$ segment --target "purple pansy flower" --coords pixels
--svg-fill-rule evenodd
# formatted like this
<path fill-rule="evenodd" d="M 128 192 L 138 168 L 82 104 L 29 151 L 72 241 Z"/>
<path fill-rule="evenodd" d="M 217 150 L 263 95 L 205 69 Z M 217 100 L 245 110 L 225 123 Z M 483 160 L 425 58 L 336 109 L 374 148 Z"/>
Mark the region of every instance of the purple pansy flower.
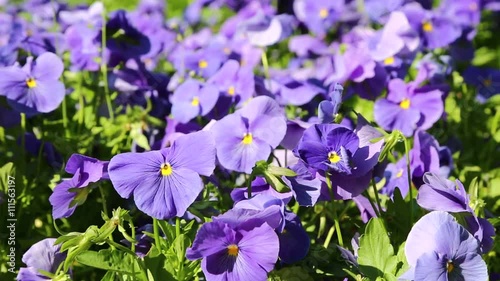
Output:
<path fill-rule="evenodd" d="M 295 14 L 299 20 L 305 24 L 311 32 L 322 37 L 330 30 L 333 25 L 340 20 L 342 11 L 344 8 L 344 1 L 316 0 L 296 0 L 293 7 Z"/>
<path fill-rule="evenodd" d="M 190 260 L 202 259 L 202 269 L 208 281 L 217 280 L 236 280 L 245 281 L 266 280 L 268 272 L 272 270 L 278 258 L 279 248 L 279 240 L 277 235 L 273 229 L 266 223 L 248 230 L 236 229 L 225 223 L 220 221 L 214 221 L 209 223 L 205 223 L 199 230 L 193 243 L 192 247 L 187 250 L 186 257 Z"/>
<path fill-rule="evenodd" d="M 424 10 L 418 3 L 410 3 L 403 7 L 403 11 L 405 14 L 414 30 L 418 31 L 422 38 L 425 46 L 431 50 L 447 46 L 459 38 L 462 32 L 461 27 L 451 19 L 435 11 Z"/>
<path fill-rule="evenodd" d="M 307 233 L 303 227 L 301 223 L 300 218 L 294 213 L 289 211 L 285 211 L 285 225 L 284 230 L 280 233 L 278 233 L 280 246 L 279 249 L 279 257 L 282 262 L 287 264 L 291 264 L 299 261 L 303 259 L 307 254 L 309 250 L 310 244 L 310 239 Z"/>
<path fill-rule="evenodd" d="M 219 92 L 215 86 L 208 84 L 202 84 L 196 80 L 192 79 L 188 79 L 176 89 L 170 99 L 172 106 L 172 115 L 174 119 L 182 123 L 186 123 L 198 116 L 205 116 L 213 109 L 219 97 Z"/>
<path fill-rule="evenodd" d="M 389 163 L 386 168 L 384 175 L 386 179 L 386 185 L 381 189 L 381 193 L 387 195 L 392 198 L 395 190 L 397 188 L 399 189 L 403 198 L 405 198 L 408 193 L 410 183 L 408 183 L 407 161 L 405 156 L 400 159 L 400 160 L 395 163 Z"/>
<path fill-rule="evenodd" d="M 74 175 L 71 179 L 64 180 L 55 187 L 49 199 L 50 202 L 53 207 L 53 212 L 52 212 L 54 219 L 66 218 L 71 216 L 74 212 L 77 206 L 82 205 L 85 201 L 90 190 L 86 187 L 93 183 L 97 182 L 103 179 L 109 179 L 108 172 L 108 161 L 101 161 L 97 159 L 83 155 L 77 154 L 73 154 L 69 159 L 66 165 L 65 170 L 66 172 Z"/>
<path fill-rule="evenodd" d="M 209 84 L 213 84 L 218 88 L 221 95 L 227 97 L 236 102 L 244 102 L 251 98 L 254 92 L 255 85 L 253 72 L 251 68 L 243 67 L 235 60 L 229 60 L 206 82 Z"/>
<path fill-rule="evenodd" d="M 140 153 L 124 153 L 114 156 L 109 162 L 109 176 L 115 188 L 121 197 L 128 198 L 133 194 L 138 209 L 151 216 L 160 219 L 166 219 L 183 215 L 202 190 L 204 186 L 200 175 L 210 176 L 215 168 L 215 147 L 214 140 L 210 132 L 202 131 L 178 137 L 170 147 L 159 150 Z M 196 156 L 191 152 L 196 148 Z"/>
<path fill-rule="evenodd" d="M 337 198 L 349 199 L 358 195 L 367 187 L 371 178 L 371 171 L 378 161 L 378 157 L 383 141 L 373 143 L 370 141 L 380 136 L 380 133 L 370 126 L 364 118 L 358 115 L 358 124 L 356 130 L 353 131 L 341 125 L 333 124 L 317 124 L 307 129 L 298 145 L 294 151 L 297 157 L 303 160 L 307 167 L 317 170 L 322 175 L 329 177 L 332 184 L 333 190 Z"/>
<path fill-rule="evenodd" d="M 98 31 L 84 24 L 75 24 L 66 29 L 65 36 L 67 46 L 70 51 L 71 69 L 74 71 L 84 70 L 95 71 L 99 70 L 100 65 L 99 62 L 101 55 L 100 47 L 94 40 L 94 39 Z"/>
<path fill-rule="evenodd" d="M 445 212 L 437 211 L 428 214 L 423 217 L 414 225 L 409 234 L 405 246 L 405 253 L 410 269 L 399 278 L 419 281 L 474 280 L 488 280 L 488 276 L 486 264 L 479 253 L 479 245 L 477 241 L 467 230 L 457 223 L 451 215 Z"/>
<path fill-rule="evenodd" d="M 477 91 L 477 99 L 480 103 L 484 103 L 490 98 L 500 93 L 500 72 L 498 69 L 490 68 L 479 68 L 471 66 L 464 71 L 463 76 L 466 83 L 476 87 Z"/>
<path fill-rule="evenodd" d="M 22 261 L 28 266 L 20 269 L 18 274 L 16 280 L 21 281 L 33 281 L 54 280 L 50 277 L 45 275 L 40 271 L 44 271 L 50 274 L 57 274 L 57 270 L 59 266 L 66 259 L 66 253 L 61 253 L 60 251 L 61 245 L 54 245 L 56 238 L 47 238 L 34 244 L 23 254 Z"/>
<path fill-rule="evenodd" d="M 374 108 L 375 121 L 386 130 L 400 130 L 406 136 L 412 136 L 415 130 L 418 128 L 425 130 L 430 128 L 443 114 L 444 107 L 442 99 L 442 92 L 438 90 L 430 90 L 423 88 L 418 88 L 418 80 L 407 84 L 402 79 L 394 79 L 389 82 L 389 91 L 387 97 L 376 101 Z"/>
<path fill-rule="evenodd" d="M 429 210 L 453 212 L 473 212 L 469 205 L 469 198 L 463 185 L 458 179 L 454 182 L 440 177 L 432 173 L 426 173 L 423 177 L 424 184 L 419 189 L 417 200 L 418 204 L 425 209 Z"/>
<path fill-rule="evenodd" d="M 415 132 L 413 148 L 410 151 L 410 166 L 412 175 L 412 180 L 414 184 L 418 187 L 423 184 L 422 178 L 426 172 L 439 173 L 440 171 L 440 161 L 439 152 L 440 146 L 436 139 L 431 135 L 424 131 L 419 131 Z"/>
<path fill-rule="evenodd" d="M 277 191 L 270 185 L 266 182 L 264 178 L 260 177 L 256 177 L 256 179 L 252 181 L 251 186 L 252 184 L 252 195 L 254 196 L 260 194 L 273 197 L 282 200 L 284 204 L 288 204 L 292 197 L 291 192 L 284 193 L 280 193 Z M 248 190 L 246 186 L 242 188 L 236 188 L 232 190 L 231 195 L 232 200 L 236 203 L 243 200 L 248 199 Z"/>
<path fill-rule="evenodd" d="M 493 241 L 492 236 L 496 235 L 494 228 L 488 220 L 476 216 L 473 209 L 470 206 L 470 199 L 462 183 L 458 179 L 454 182 L 441 177 L 435 174 L 427 173 L 423 176 L 424 184 L 420 187 L 417 199 L 417 203 L 424 209 L 435 211 L 445 211 L 455 213 L 461 213 L 465 218 L 466 227 L 480 243 L 480 247 L 482 254 L 490 251 L 493 245 Z"/>
<path fill-rule="evenodd" d="M 356 204 L 360 212 L 361 218 L 364 223 L 366 223 L 372 218 L 377 217 L 376 211 L 375 211 L 368 198 L 367 198 L 362 195 L 358 195 L 358 196 L 352 198 L 352 199 Z"/>
<path fill-rule="evenodd" d="M 46 113 L 55 110 L 63 100 L 65 95 L 65 89 L 64 84 L 58 81 L 64 69 L 63 61 L 53 53 L 43 53 L 34 62 L 30 57 L 22 68 L 18 66 L 6 67 L 0 70 L 0 95 L 6 95 L 9 104 L 18 111 L 31 115 L 38 113 Z"/>
<path fill-rule="evenodd" d="M 220 163 L 224 168 L 249 174 L 257 161 L 262 160 L 267 160 L 272 150 L 278 146 L 285 135 L 286 129 L 286 121 L 283 110 L 279 106 L 274 100 L 266 96 L 260 96 L 250 100 L 243 108 L 232 114 L 228 115 L 214 124 L 211 130 L 214 133 L 217 150 L 217 157 Z"/>
<path fill-rule="evenodd" d="M 129 22 L 127 12 L 123 10 L 117 10 L 111 15 L 109 20 L 106 24 L 106 48 L 110 51 L 112 56 L 116 56 L 117 59 L 122 60 L 130 58 L 136 58 L 149 52 L 151 48 L 151 44 L 149 38 L 139 31 Z M 95 38 L 96 41 L 102 44 L 102 31 L 97 34 Z"/>

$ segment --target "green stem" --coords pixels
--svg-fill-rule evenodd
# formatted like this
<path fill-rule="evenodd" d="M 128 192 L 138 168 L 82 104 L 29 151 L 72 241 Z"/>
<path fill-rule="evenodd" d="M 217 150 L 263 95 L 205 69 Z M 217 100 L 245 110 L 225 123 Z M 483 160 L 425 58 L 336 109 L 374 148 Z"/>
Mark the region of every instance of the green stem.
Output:
<path fill-rule="evenodd" d="M 106 39 L 106 20 L 105 11 L 103 11 L 102 16 L 103 27 L 102 28 L 102 39 L 101 37 L 102 44 L 101 65 L 101 71 L 103 76 L 104 90 L 105 94 L 105 98 L 109 114 L 110 120 L 113 121 L 114 119 L 114 114 L 112 106 L 110 94 L 108 84 L 107 71 L 108 73 L 107 64 L 105 61 Z"/>
<path fill-rule="evenodd" d="M 175 232 L 176 230 L 176 237 L 179 237 L 180 235 L 180 223 L 181 225 L 180 218 L 178 217 L 176 217 Z"/>
<path fill-rule="evenodd" d="M 159 223 L 157 219 L 155 218 L 153 218 L 153 226 L 154 238 L 156 246 L 161 253 L 160 237 L 159 234 Z"/>
<path fill-rule="evenodd" d="M 326 181 L 329 191 L 331 199 L 332 205 L 332 212 L 334 220 L 334 223 L 336 230 L 338 241 L 340 246 L 343 247 L 343 239 L 339 223 L 339 219 L 335 205 L 334 193 L 333 192 L 332 184 L 330 180 L 330 175 L 328 172 L 325 177 Z"/>
<path fill-rule="evenodd" d="M 70 137 L 70 133 L 68 129 L 67 111 L 67 105 L 66 98 L 64 98 L 62 104 L 62 110 L 63 126 L 65 134 L 65 137 L 68 139 Z"/>
<path fill-rule="evenodd" d="M 325 247 L 323 248 L 328 248 L 329 245 L 334 232 L 335 232 L 335 227 L 332 226 L 329 230 L 329 231 L 323 245 Z"/>
<path fill-rule="evenodd" d="M 413 199 L 412 186 L 411 175 L 410 160 L 409 151 L 410 151 L 409 147 L 409 142 L 407 138 L 404 139 L 405 146 L 405 150 L 407 165 L 407 175 L 409 190 L 408 188 L 410 199 L 410 205 L 409 203 L 410 208 L 409 212 L 410 216 L 410 223 L 413 224 Z"/>
<path fill-rule="evenodd" d="M 250 199 L 252 196 L 252 184 L 251 186 L 253 175 L 253 171 L 252 173 L 247 179 L 247 186 L 248 198 Z"/>
<path fill-rule="evenodd" d="M 262 49 L 261 59 L 264 69 L 264 73 L 267 80 L 268 80 L 269 88 L 270 92 L 272 90 L 271 88 L 271 84 L 269 70 L 269 66 L 267 56 L 265 49 Z"/>
<path fill-rule="evenodd" d="M 107 207 L 105 195 L 103 189 L 101 185 L 98 186 L 100 192 L 102 204 L 103 211 L 106 216 L 109 217 L 108 214 L 107 210 L 106 206 Z"/>
<path fill-rule="evenodd" d="M 382 210 L 379 197 L 378 192 L 374 178 L 372 176 L 371 182 L 375 198 L 377 205 L 377 210 L 375 210 L 378 214 L 379 217 L 382 218 Z"/>

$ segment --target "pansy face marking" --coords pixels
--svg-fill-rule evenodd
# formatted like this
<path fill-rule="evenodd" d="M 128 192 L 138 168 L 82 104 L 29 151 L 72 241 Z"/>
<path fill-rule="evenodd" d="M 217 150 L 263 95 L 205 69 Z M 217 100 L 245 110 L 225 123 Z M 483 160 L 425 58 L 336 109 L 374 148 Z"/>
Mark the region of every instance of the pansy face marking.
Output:
<path fill-rule="evenodd" d="M 171 175 L 173 171 L 172 167 L 169 163 L 165 163 L 161 166 L 160 171 L 162 176 L 167 176 Z"/>

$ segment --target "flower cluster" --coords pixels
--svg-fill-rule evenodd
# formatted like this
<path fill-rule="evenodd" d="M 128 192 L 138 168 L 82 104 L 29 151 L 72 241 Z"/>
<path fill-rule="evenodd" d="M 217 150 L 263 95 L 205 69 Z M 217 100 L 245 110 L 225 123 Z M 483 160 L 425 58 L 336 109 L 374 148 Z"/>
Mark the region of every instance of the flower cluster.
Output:
<path fill-rule="evenodd" d="M 74 6 L 61 0 L 28 0 L 23 3 L 0 2 L 0 159 L 15 163 L 0 167 L 1 175 L 17 170 L 21 190 L 14 199 L 34 223 L 20 242 L 25 267 L 16 272 L 18 280 L 96 280 L 267 280 L 343 280 L 349 276 L 361 280 L 487 280 L 500 270 L 495 235 L 498 225 L 498 159 L 500 70 L 496 34 L 500 2 L 496 0 L 363 0 L 295 0 L 291 1 L 211 0 L 177 1 L 142 0 L 137 3 L 106 1 Z M 0 204 L 11 204 L 8 187 L 0 190 Z M 101 269 L 95 272 L 80 270 L 83 266 Z M 352 252 L 343 241 L 352 238 Z M 49 240 L 57 230 L 62 237 Z"/>

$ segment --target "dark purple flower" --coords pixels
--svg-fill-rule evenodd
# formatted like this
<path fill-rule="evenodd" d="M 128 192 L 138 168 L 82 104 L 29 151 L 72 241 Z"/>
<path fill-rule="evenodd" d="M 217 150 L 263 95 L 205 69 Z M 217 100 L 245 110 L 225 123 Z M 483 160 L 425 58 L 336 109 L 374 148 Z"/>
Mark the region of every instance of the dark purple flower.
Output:
<path fill-rule="evenodd" d="M 313 124 L 299 120 L 287 120 L 287 128 L 285 136 L 280 144 L 280 145 L 286 149 L 291 150 L 292 150 L 296 147 L 300 140 L 305 130 Z"/>
<path fill-rule="evenodd" d="M 52 143 L 38 139 L 34 134 L 30 133 L 25 133 L 25 150 L 33 157 L 37 157 L 42 156 L 46 160 L 49 165 L 55 169 L 59 170 L 62 166 L 63 160 L 61 155 Z M 22 140 L 20 136 L 16 142 L 21 146 Z"/>
<path fill-rule="evenodd" d="M 477 90 L 477 100 L 482 103 L 486 102 L 490 98 L 500 93 L 500 72 L 498 69 L 490 68 L 479 68 L 471 66 L 464 71 L 463 76 L 466 83 L 470 85 L 475 86 Z"/>
<path fill-rule="evenodd" d="M 136 58 L 149 52 L 151 48 L 151 44 L 148 37 L 139 31 L 129 22 L 127 12 L 123 10 L 114 11 L 110 16 L 110 18 L 105 27 L 106 31 L 106 48 L 114 55 L 121 59 Z M 102 45 L 102 31 L 101 30 L 94 39 Z"/>
<path fill-rule="evenodd" d="M 71 216 L 74 212 L 77 206 L 82 205 L 85 201 L 92 187 L 87 188 L 91 183 L 95 183 L 103 179 L 109 179 L 108 172 L 108 161 L 101 161 L 97 159 L 83 155 L 77 154 L 73 154 L 69 159 L 64 170 L 68 173 L 74 175 L 71 179 L 64 180 L 55 187 L 49 199 L 50 202 L 53 208 L 52 212 L 54 219 L 66 218 Z"/>
<path fill-rule="evenodd" d="M 428 214 L 423 217 L 414 225 L 409 234 L 405 246 L 405 253 L 410 269 L 399 278 L 413 280 L 434 280 L 438 281 L 455 280 L 488 280 L 488 276 L 486 264 L 479 253 L 479 245 L 477 241 L 467 230 L 457 223 L 453 217 L 446 212 L 436 211 Z"/>
<path fill-rule="evenodd" d="M 226 223 L 219 221 L 213 221 L 202 225 L 198 232 L 191 248 L 187 249 L 186 257 L 190 260 L 202 259 L 202 269 L 208 281 L 217 280 L 238 280 L 245 281 L 266 280 L 268 272 L 272 270 L 278 258 L 279 248 L 279 239 L 275 232 L 270 226 L 265 223 L 249 230 L 237 229 L 236 230 Z"/>
<path fill-rule="evenodd" d="M 310 243 L 310 239 L 307 233 L 303 227 L 301 223 L 300 218 L 294 213 L 289 211 L 285 211 L 285 225 L 284 230 L 280 233 L 278 233 L 279 241 L 279 257 L 282 262 L 286 264 L 290 264 L 295 263 L 303 259 L 307 254 L 309 250 Z"/>
<path fill-rule="evenodd" d="M 38 57 L 35 61 L 28 59 L 26 63 L 22 68 L 18 66 L 6 67 L 0 70 L 0 95 L 6 95 L 9 104 L 18 111 L 29 114 L 44 113 L 50 112 L 56 109 L 65 97 L 65 89 L 64 84 L 58 81 L 64 69 L 63 61 L 53 53 L 44 53 Z"/>
<path fill-rule="evenodd" d="M 425 130 L 430 128 L 443 114 L 444 107 L 442 99 L 442 92 L 438 90 L 430 90 L 423 88 L 418 88 L 418 81 L 407 84 L 402 79 L 394 79 L 389 82 L 389 91 L 387 97 L 376 101 L 374 108 L 375 121 L 386 130 L 400 130 L 406 136 L 412 136 L 415 130 L 418 128 Z"/>
<path fill-rule="evenodd" d="M 192 79 L 188 79 L 178 87 L 170 98 L 170 102 L 172 103 L 172 118 L 182 123 L 186 123 L 198 116 L 205 116 L 213 109 L 219 97 L 219 92 L 215 86 L 208 84 L 202 84 L 196 80 Z"/>
<path fill-rule="evenodd" d="M 283 110 L 279 106 L 274 100 L 266 96 L 260 96 L 250 100 L 243 108 L 232 114 L 228 115 L 214 124 L 211 130 L 214 134 L 217 151 L 217 157 L 220 163 L 224 168 L 249 174 L 257 161 L 262 160 L 267 160 L 272 150 L 278 146 L 285 135 L 286 129 L 286 121 Z"/>
<path fill-rule="evenodd" d="M 358 124 L 356 130 L 353 131 L 343 126 L 335 124 L 317 124 L 306 129 L 300 142 L 294 152 L 296 156 L 303 160 L 308 168 L 312 168 L 318 170 L 321 174 L 330 178 L 333 190 L 337 197 L 345 199 L 349 199 L 358 195 L 367 187 L 371 178 L 371 171 L 378 161 L 378 157 L 383 141 L 379 141 L 375 143 L 370 142 L 375 138 L 380 137 L 380 133 L 370 126 L 363 117 L 358 116 Z"/>
<path fill-rule="evenodd" d="M 21 281 L 33 281 L 54 280 L 51 278 L 39 271 L 44 271 L 53 274 L 57 274 L 57 270 L 59 266 L 66 259 L 66 253 L 61 253 L 60 251 L 61 245 L 54 245 L 56 238 L 47 238 L 34 244 L 23 254 L 22 261 L 28 266 L 20 269 L 18 274 L 16 280 Z"/>
<path fill-rule="evenodd" d="M 183 215 L 202 190 L 204 186 L 200 175 L 210 176 L 215 168 L 215 142 L 210 132 L 202 131 L 178 137 L 171 147 L 165 148 L 158 151 L 152 151 L 140 153 L 124 153 L 114 156 L 109 162 L 109 175 L 115 189 L 121 197 L 128 198 L 133 194 L 138 209 L 151 216 L 160 219 L 166 219 Z M 191 152 L 196 146 L 196 156 Z"/>

